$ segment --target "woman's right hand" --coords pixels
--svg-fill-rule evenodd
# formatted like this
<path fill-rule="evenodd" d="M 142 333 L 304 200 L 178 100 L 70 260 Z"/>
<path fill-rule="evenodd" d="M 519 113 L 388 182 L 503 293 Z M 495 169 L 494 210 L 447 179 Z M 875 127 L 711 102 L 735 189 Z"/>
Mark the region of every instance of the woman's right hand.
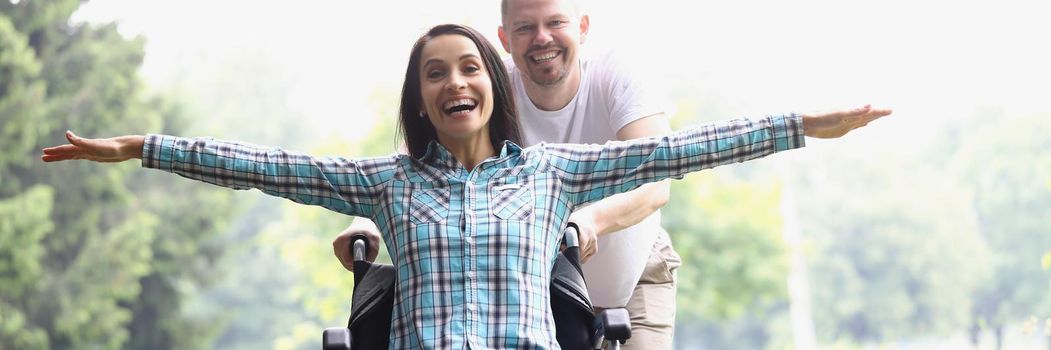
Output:
<path fill-rule="evenodd" d="M 145 137 L 140 135 L 131 135 L 102 139 L 86 139 L 75 135 L 71 131 L 67 131 L 65 135 L 70 144 L 56 146 L 43 149 L 42 161 L 52 162 L 79 159 L 83 159 L 98 162 L 120 162 L 131 159 L 141 159 Z"/>
<path fill-rule="evenodd" d="M 332 243 L 335 256 L 338 258 L 343 267 L 349 271 L 353 272 L 353 264 L 354 260 L 350 248 L 351 241 L 354 236 L 361 235 L 365 236 L 368 241 L 370 248 L 366 254 L 366 261 L 370 262 L 374 262 L 378 255 L 378 249 L 381 239 L 378 230 L 372 222 L 363 218 L 356 218 L 352 223 L 336 237 Z M 362 222 L 368 222 L 363 225 Z"/>

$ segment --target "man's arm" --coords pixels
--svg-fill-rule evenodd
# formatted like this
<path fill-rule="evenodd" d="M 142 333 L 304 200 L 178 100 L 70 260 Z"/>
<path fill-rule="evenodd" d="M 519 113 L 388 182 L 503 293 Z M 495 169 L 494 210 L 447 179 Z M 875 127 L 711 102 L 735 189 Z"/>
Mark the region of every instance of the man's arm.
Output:
<path fill-rule="evenodd" d="M 582 255 L 582 261 L 586 262 L 591 256 L 597 253 L 597 236 L 622 230 L 637 224 L 665 205 L 670 197 L 670 180 L 663 180 L 656 183 L 647 184 L 628 192 L 615 195 L 573 212 L 570 217 L 570 221 L 576 223 L 580 229 L 580 243 Z M 671 129 L 666 116 L 662 112 L 638 119 L 622 127 L 617 133 L 618 140 L 623 140 L 664 135 L 670 133 Z"/>

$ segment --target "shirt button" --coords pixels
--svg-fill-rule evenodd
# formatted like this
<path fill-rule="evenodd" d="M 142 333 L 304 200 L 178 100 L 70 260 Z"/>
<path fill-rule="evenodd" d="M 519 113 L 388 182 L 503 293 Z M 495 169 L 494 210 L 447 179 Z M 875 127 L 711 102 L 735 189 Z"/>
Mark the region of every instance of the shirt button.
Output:
<path fill-rule="evenodd" d="M 467 307 L 468 310 L 471 311 L 475 311 L 476 307 L 475 304 L 468 304 Z"/>

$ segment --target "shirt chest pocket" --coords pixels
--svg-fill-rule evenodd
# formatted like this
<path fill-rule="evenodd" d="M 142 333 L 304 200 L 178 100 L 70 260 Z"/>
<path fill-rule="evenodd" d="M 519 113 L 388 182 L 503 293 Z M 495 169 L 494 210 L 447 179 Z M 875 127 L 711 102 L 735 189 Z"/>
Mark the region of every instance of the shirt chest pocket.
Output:
<path fill-rule="evenodd" d="M 494 184 L 490 186 L 490 191 L 491 209 L 494 215 L 499 218 L 505 220 L 517 220 L 522 221 L 530 219 L 533 214 L 535 204 L 534 193 L 531 184 L 527 183 L 506 183 L 502 184 Z"/>
<path fill-rule="evenodd" d="M 417 189 L 412 191 L 409 214 L 411 222 L 418 224 L 422 224 L 440 222 L 444 220 L 449 212 L 450 204 L 449 189 L 445 188 L 436 188 L 434 189 Z"/>

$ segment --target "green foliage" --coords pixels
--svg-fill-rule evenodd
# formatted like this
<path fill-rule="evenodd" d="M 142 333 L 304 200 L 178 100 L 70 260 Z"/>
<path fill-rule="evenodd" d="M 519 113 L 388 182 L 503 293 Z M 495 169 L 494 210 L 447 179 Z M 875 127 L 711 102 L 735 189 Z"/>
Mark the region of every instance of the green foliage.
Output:
<path fill-rule="evenodd" d="M 281 265 L 296 272 L 283 296 L 294 302 L 297 312 L 284 312 L 282 322 L 288 327 L 278 331 L 279 336 L 269 346 L 282 349 L 305 348 L 316 346 L 318 329 L 345 324 L 350 312 L 350 298 L 353 287 L 352 274 L 344 269 L 333 255 L 331 240 L 351 223 L 352 217 L 312 207 L 306 207 L 289 203 L 281 206 L 281 220 L 268 224 L 259 238 L 259 247 L 270 252 Z M 396 109 L 399 95 L 394 91 L 377 90 L 370 99 L 378 117 L 367 137 L 357 142 L 349 141 L 339 135 L 330 135 L 322 140 L 308 153 L 315 154 L 344 155 L 356 157 L 389 155 L 396 151 L 394 139 L 397 122 Z M 380 247 L 378 262 L 391 263 L 384 247 Z"/>
<path fill-rule="evenodd" d="M 125 305 L 140 294 L 139 280 L 150 272 L 152 253 L 149 247 L 155 227 L 158 223 L 155 217 L 148 213 L 137 213 L 102 234 L 88 237 L 83 244 L 84 253 L 80 254 L 65 271 L 64 281 L 48 288 L 45 294 L 53 297 L 60 307 L 54 324 L 60 340 L 56 344 L 114 349 L 122 347 L 129 337 L 126 325 L 132 318 L 132 313 Z"/>
<path fill-rule="evenodd" d="M 1048 252 L 1043 256 L 1042 261 L 1042 266 L 1045 271 L 1051 271 L 1051 252 Z M 1049 287 L 1048 292 L 1051 293 L 1051 284 L 1049 284 Z"/>
<path fill-rule="evenodd" d="M 44 1 L 0 2 L 0 91 L 0 122 L 3 126 L 0 144 L 0 227 L 0 281 L 0 348 L 198 348 L 207 332 L 194 332 L 204 327 L 189 327 L 179 307 L 185 286 L 202 285 L 214 276 L 207 261 L 219 253 L 218 247 L 202 244 L 214 236 L 222 215 L 228 215 L 226 195 L 192 197 L 200 191 L 171 186 L 137 172 L 136 164 L 104 165 L 74 162 L 45 165 L 39 161 L 38 149 L 64 142 L 62 131 L 69 129 L 86 136 L 104 136 L 152 131 L 173 131 L 180 119 L 177 109 L 160 100 L 147 98 L 137 73 L 143 54 L 143 40 L 122 38 L 114 25 L 93 26 L 69 22 L 80 1 Z"/>
<path fill-rule="evenodd" d="M 750 310 L 730 319 L 699 319 L 679 317 L 676 335 L 676 343 L 682 348 L 693 349 L 699 344 L 703 344 L 703 348 L 714 349 L 792 349 L 792 335 L 790 331 L 789 316 L 786 309 L 788 305 L 784 300 L 766 304 L 756 303 L 749 307 Z M 679 310 L 684 310 L 680 305 Z"/>
<path fill-rule="evenodd" d="M 848 339 L 867 342 L 881 342 L 901 338 L 945 334 L 965 328 L 971 303 L 970 296 L 987 273 L 988 255 L 977 229 L 977 222 L 965 199 L 958 197 L 952 187 L 931 183 L 902 185 L 897 182 L 888 183 L 870 176 L 866 180 L 871 190 L 853 189 L 850 194 L 866 201 L 836 201 L 827 196 L 805 206 L 810 210 L 804 215 L 815 218 L 806 230 L 818 244 L 811 272 L 814 312 L 819 337 L 827 340 Z M 834 193 L 839 185 L 825 182 L 821 188 Z"/>
<path fill-rule="evenodd" d="M 717 320 L 737 317 L 756 303 L 762 303 L 783 299 L 786 293 L 784 281 L 787 275 L 787 250 L 780 235 L 782 222 L 778 207 L 780 195 L 779 185 L 772 181 L 753 183 L 729 179 L 720 172 L 705 172 L 674 183 L 670 202 L 663 210 L 663 222 L 683 260 L 683 266 L 678 270 L 679 288 L 678 304 L 680 317 Z"/>
<path fill-rule="evenodd" d="M 1051 241 L 1048 229 L 1051 225 L 1051 192 L 1039 190 L 1051 174 L 1051 140 L 1047 136 L 1051 131 L 1051 115 L 1012 115 L 996 110 L 980 112 L 964 121 L 968 127 L 941 142 L 958 145 L 946 164 L 948 174 L 963 181 L 972 198 L 972 205 L 978 218 L 981 234 L 993 253 L 990 265 L 993 272 L 974 295 L 975 305 L 972 322 L 976 325 L 998 329 L 1010 322 L 1019 322 L 1034 313 L 1042 314 L 1051 310 L 1047 296 L 1046 276 L 1039 263 Z"/>
<path fill-rule="evenodd" d="M 20 309 L 0 301 L 0 348 L 5 349 L 41 349 L 48 348 L 48 337 L 46 331 L 40 328 L 30 325 L 25 315 Z"/>
<path fill-rule="evenodd" d="M 37 291 L 35 282 L 40 279 L 44 269 L 40 262 L 42 251 L 40 241 L 54 229 L 53 225 L 48 220 L 52 207 L 53 190 L 45 186 L 35 186 L 18 196 L 0 201 L 0 246 L 19 249 L 6 249 L 0 252 L 0 294 L 14 298 L 20 298 Z"/>
<path fill-rule="evenodd" d="M 45 186 L 37 186 L 27 190 L 24 194 L 8 199 L 0 200 L 0 247 L 7 247 L 0 250 L 0 296 L 4 296 L 0 301 L 0 349 L 17 349 L 46 348 L 48 343 L 47 335 L 45 330 L 30 323 L 22 310 L 9 302 L 22 299 L 41 290 L 42 284 L 38 282 L 45 271 L 39 260 L 43 252 L 40 242 L 53 228 L 48 220 L 51 210 L 53 190 Z"/>
<path fill-rule="evenodd" d="M 787 281 L 789 264 L 788 247 L 783 239 L 783 219 L 780 207 L 783 186 L 765 160 L 701 172 L 673 182 L 670 201 L 662 210 L 662 224 L 672 237 L 673 245 L 682 258 L 682 265 L 678 270 L 678 283 L 676 337 L 677 348 L 693 348 L 700 344 L 705 348 L 719 349 L 775 347 L 791 338 L 786 329 Z M 699 123 L 720 120 L 713 117 L 730 115 L 727 107 L 705 83 L 678 81 L 674 99 L 678 113 L 672 120 L 673 128 L 679 129 Z"/>
<path fill-rule="evenodd" d="M 11 118 L 0 132 L 0 154 L 26 154 L 46 129 L 39 124 L 39 120 L 43 113 L 44 83 L 39 76 L 41 68 L 34 56 L 34 52 L 27 45 L 27 38 L 16 30 L 8 18 L 0 16 L 0 47 L 5 48 L 0 51 L 0 115 Z M 15 157 L 0 157 L 0 171 L 6 168 L 8 163 L 26 165 L 31 159 Z M 0 182 L 6 180 L 0 176 Z"/>
<path fill-rule="evenodd" d="M 345 325 L 349 315 L 350 298 L 353 288 L 352 274 L 344 269 L 334 257 L 330 241 L 350 223 L 349 217 L 314 207 L 289 204 L 283 207 L 283 219 L 268 226 L 260 237 L 260 246 L 273 248 L 278 262 L 287 268 L 296 270 L 298 278 L 283 290 L 283 296 L 289 299 L 300 312 L 293 314 L 286 314 L 288 327 L 280 331 L 272 346 L 280 348 L 306 348 L 316 346 L 318 331 L 327 327 Z M 309 332 L 297 331 L 308 328 Z"/>
<path fill-rule="evenodd" d="M 822 341 L 880 343 L 896 340 L 968 332 L 976 340 L 984 329 L 997 329 L 1047 309 L 1047 277 L 1038 264 L 1050 243 L 1047 233 L 1051 200 L 1047 191 L 1040 191 L 1051 170 L 1051 147 L 1046 136 L 1050 128 L 1047 116 L 1010 116 L 998 111 L 987 111 L 955 122 L 942 131 L 931 149 L 913 154 L 873 159 L 851 154 L 851 150 L 836 149 L 837 155 L 821 157 L 819 163 L 801 165 L 810 170 L 800 187 L 813 194 L 802 206 L 808 219 L 804 230 L 815 245 L 811 268 L 814 313 L 818 334 Z M 833 172 L 829 164 L 853 164 L 851 168 Z"/>
<path fill-rule="evenodd" d="M 229 253 L 215 260 L 201 259 L 193 264 L 204 268 L 196 271 L 198 278 L 211 278 L 218 283 L 210 288 L 200 290 L 182 307 L 195 324 L 180 324 L 179 328 L 195 327 L 207 332 L 201 345 L 190 348 L 253 349 L 286 346 L 290 342 L 311 348 L 317 345 L 317 332 L 327 326 L 345 323 L 345 313 L 350 288 L 341 288 L 340 307 L 321 308 L 312 301 L 313 289 L 324 294 L 326 286 L 314 284 L 325 279 L 311 277 L 318 271 L 335 271 L 337 277 L 348 275 L 333 258 L 328 238 L 335 236 L 349 221 L 347 217 L 315 207 L 304 207 L 278 198 L 268 198 L 255 191 L 232 193 L 228 190 L 219 189 L 227 202 L 222 206 L 233 219 L 229 225 L 218 229 L 224 232 L 220 239 Z M 215 62 L 200 62 L 165 89 L 185 99 L 181 113 L 189 116 L 187 126 L 178 132 L 260 143 L 321 155 L 357 155 L 352 145 L 344 142 L 328 142 L 331 135 L 307 135 L 303 130 L 310 124 L 299 111 L 292 110 L 286 101 L 289 89 L 295 82 L 278 66 L 266 60 L 259 52 L 232 50 Z M 286 260 L 292 246 L 303 248 L 307 258 L 319 260 L 317 271 L 297 260 Z M 300 339 L 293 337 L 294 329 L 311 328 L 310 336 Z M 337 223 L 322 231 L 315 220 Z M 223 268 L 224 275 L 213 274 L 207 267 Z M 189 183 L 187 189 L 202 189 L 201 184 Z M 319 141 L 327 146 L 323 150 L 313 149 Z M 317 244 L 300 245 L 308 239 Z M 204 194 L 200 191 L 193 194 L 193 199 Z M 164 175 L 167 183 L 171 183 L 170 175 Z"/>

